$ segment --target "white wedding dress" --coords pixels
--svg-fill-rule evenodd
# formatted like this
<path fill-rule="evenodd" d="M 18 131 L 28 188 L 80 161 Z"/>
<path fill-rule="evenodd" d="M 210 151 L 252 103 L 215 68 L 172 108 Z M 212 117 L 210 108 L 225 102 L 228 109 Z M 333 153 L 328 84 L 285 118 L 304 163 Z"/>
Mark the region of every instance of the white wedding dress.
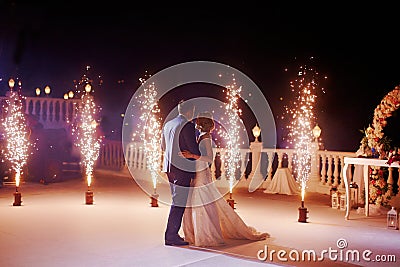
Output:
<path fill-rule="evenodd" d="M 188 200 L 188 204 L 183 217 L 183 228 L 185 239 L 192 245 L 201 247 L 220 246 L 225 244 L 224 239 L 237 239 L 260 240 L 266 239 L 270 235 L 267 233 L 260 233 L 254 228 L 247 225 L 221 195 L 212 179 L 212 175 L 209 167 L 209 163 L 213 158 L 212 153 L 211 138 L 199 138 L 203 139 L 199 144 L 202 155 L 201 159 L 196 161 L 196 177 L 192 181 L 192 186 Z M 205 159 L 208 161 L 203 161 Z"/>

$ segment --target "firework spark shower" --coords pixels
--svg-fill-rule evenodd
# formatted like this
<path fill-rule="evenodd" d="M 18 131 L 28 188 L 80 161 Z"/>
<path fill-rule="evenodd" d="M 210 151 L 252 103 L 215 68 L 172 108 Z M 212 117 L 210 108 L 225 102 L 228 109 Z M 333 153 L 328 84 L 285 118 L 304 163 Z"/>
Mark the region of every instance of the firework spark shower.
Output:
<path fill-rule="evenodd" d="M 295 150 L 294 163 L 295 167 L 294 172 L 297 181 L 300 185 L 301 191 L 302 207 L 304 203 L 305 192 L 311 169 L 311 144 L 313 140 L 312 129 L 316 121 L 315 110 L 315 104 L 319 88 L 318 79 L 318 73 L 314 67 L 301 66 L 297 73 L 297 78 L 290 82 L 290 86 L 291 90 L 294 94 L 294 99 L 292 102 L 292 106 L 285 109 L 287 113 L 292 120 L 288 126 L 289 130 L 289 142 L 294 146 Z"/>
<path fill-rule="evenodd" d="M 100 144 L 101 142 L 101 137 L 97 137 L 97 122 L 95 117 L 97 112 L 96 104 L 92 95 L 90 95 L 91 85 L 87 84 L 85 87 L 86 93 L 82 95 L 81 99 L 82 101 L 80 109 L 78 113 L 77 124 L 77 129 L 74 130 L 77 131 L 77 141 L 79 141 L 75 144 L 79 147 L 82 157 L 81 162 L 84 168 L 87 179 L 88 188 L 91 186 L 92 180 L 94 165 L 99 155 Z"/>
<path fill-rule="evenodd" d="M 6 159 L 10 162 L 12 168 L 15 172 L 15 179 L 17 190 L 18 190 L 23 169 L 27 162 L 28 156 L 28 151 L 30 144 L 28 138 L 28 131 L 25 116 L 22 110 L 23 106 L 22 102 L 23 98 L 20 94 L 20 90 L 16 91 L 13 91 L 14 84 L 14 80 L 11 78 L 9 83 L 10 87 L 9 97 L 7 98 L 5 107 L 4 108 L 6 116 L 3 121 L 3 126 L 5 130 L 6 149 L 5 154 Z"/>
<path fill-rule="evenodd" d="M 141 139 L 144 143 L 144 150 L 147 163 L 149 167 L 154 191 L 156 195 L 157 176 L 158 178 L 160 170 L 161 152 L 160 148 L 161 146 L 161 132 L 162 134 L 161 126 L 160 115 L 159 117 L 160 110 L 158 106 L 156 97 L 158 92 L 154 83 L 146 83 L 146 81 L 141 79 L 142 85 L 144 86 L 144 90 L 143 94 L 139 95 L 139 102 L 141 105 L 142 115 L 141 113 L 140 120 L 143 126 L 138 128 L 141 130 L 139 134 Z"/>
<path fill-rule="evenodd" d="M 226 152 L 224 156 L 226 168 L 226 176 L 229 181 L 229 186 L 230 194 L 232 194 L 232 190 L 236 179 L 236 174 L 239 167 L 240 157 L 240 151 L 239 147 L 240 143 L 239 137 L 240 127 L 241 118 L 240 117 L 241 111 L 239 107 L 237 102 L 240 97 L 241 87 L 237 86 L 235 79 L 233 79 L 232 85 L 226 86 L 226 97 L 227 101 L 225 104 L 225 113 L 227 117 L 228 122 L 226 131 L 224 132 L 223 136 L 226 141 Z"/>

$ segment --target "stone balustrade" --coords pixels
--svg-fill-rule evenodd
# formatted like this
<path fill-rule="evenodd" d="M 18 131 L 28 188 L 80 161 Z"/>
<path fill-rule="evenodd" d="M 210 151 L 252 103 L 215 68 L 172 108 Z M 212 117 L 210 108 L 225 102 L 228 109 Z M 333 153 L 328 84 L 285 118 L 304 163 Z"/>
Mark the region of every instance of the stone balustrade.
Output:
<path fill-rule="evenodd" d="M 256 176 L 262 177 L 266 182 L 261 185 L 265 189 L 267 182 L 271 180 L 277 168 L 289 168 L 291 172 L 295 176 L 293 172 L 295 151 L 294 149 L 282 149 L 262 148 L 262 143 L 257 143 L 253 142 L 248 149 L 240 149 L 241 158 L 240 167 L 240 174 L 236 177 L 239 181 L 237 186 L 247 186 L 251 180 Z M 329 194 L 332 187 L 335 186 L 340 190 L 344 190 L 344 183 L 341 172 L 343 168 L 344 164 L 343 160 L 345 156 L 352 157 L 356 156 L 354 152 L 326 151 L 315 149 L 311 166 L 311 171 L 308 183 L 307 191 Z M 100 153 L 98 167 L 120 169 L 128 168 L 132 172 L 138 171 L 142 173 L 148 170 L 143 144 L 138 142 L 132 142 L 126 145 L 125 150 L 125 160 L 120 141 L 113 141 L 103 145 Z M 224 158 L 225 148 L 214 148 L 215 159 L 211 167 L 214 179 L 225 179 Z M 115 157 L 120 157 L 120 159 L 115 159 Z"/>
<path fill-rule="evenodd" d="M 46 97 L 24 97 L 22 101 L 24 113 L 28 115 L 27 119 L 36 121 L 43 125 L 43 128 L 48 129 L 68 128 L 70 124 L 76 116 L 77 108 L 81 100 L 79 99 L 66 99 Z M 5 107 L 7 97 L 1 96 L 0 101 L 1 107 Z M 3 108 L 0 111 L 0 116 L 2 119 L 4 115 Z"/>

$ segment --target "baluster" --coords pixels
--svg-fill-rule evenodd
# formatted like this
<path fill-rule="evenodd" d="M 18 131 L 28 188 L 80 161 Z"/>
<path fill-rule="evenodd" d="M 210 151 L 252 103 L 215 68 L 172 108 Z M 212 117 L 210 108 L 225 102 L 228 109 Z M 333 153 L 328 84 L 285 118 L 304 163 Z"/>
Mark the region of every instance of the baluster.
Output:
<path fill-rule="evenodd" d="M 136 142 L 133 148 L 134 153 L 133 158 L 134 158 L 132 164 L 133 169 L 138 169 L 139 165 L 138 161 L 139 157 L 139 155 L 138 157 L 139 153 L 138 148 Z"/>
<path fill-rule="evenodd" d="M 268 159 L 267 174 L 267 180 L 266 180 L 267 182 L 272 181 L 272 174 L 273 170 L 272 168 L 273 158 L 274 152 L 267 152 Z"/>
<path fill-rule="evenodd" d="M 333 175 L 334 176 L 333 179 L 334 183 L 333 183 L 336 188 L 339 184 L 339 158 L 336 154 L 334 157 L 333 155 L 333 161 L 334 167 L 333 165 L 334 170 Z"/>
<path fill-rule="evenodd" d="M 139 145 L 138 152 L 138 169 L 140 170 L 144 168 L 143 159 L 142 147 L 140 146 Z"/>
<path fill-rule="evenodd" d="M 283 154 L 283 152 L 279 152 L 281 151 L 277 152 L 278 158 L 278 168 L 282 168 Z"/>
<path fill-rule="evenodd" d="M 292 151 L 288 151 L 290 152 L 287 152 L 288 160 L 288 167 L 291 173 L 293 173 L 293 155 L 294 155 Z"/>
<path fill-rule="evenodd" d="M 332 178 L 332 156 L 330 155 L 327 156 L 328 162 L 327 160 L 328 165 L 327 174 L 327 183 L 330 187 L 333 183 Z"/>
<path fill-rule="evenodd" d="M 45 120 L 45 102 L 41 100 L 38 103 L 38 114 L 41 122 L 44 124 Z"/>
<path fill-rule="evenodd" d="M 322 162 L 321 171 L 321 184 L 324 185 L 326 184 L 326 173 L 327 175 L 326 166 L 326 162 L 327 158 L 326 155 L 322 154 L 321 157 L 321 164 Z"/>
<path fill-rule="evenodd" d="M 52 122 L 52 118 L 53 120 L 52 115 L 53 115 L 52 112 L 52 104 L 53 102 L 49 100 L 47 100 L 47 120 L 48 122 Z"/>

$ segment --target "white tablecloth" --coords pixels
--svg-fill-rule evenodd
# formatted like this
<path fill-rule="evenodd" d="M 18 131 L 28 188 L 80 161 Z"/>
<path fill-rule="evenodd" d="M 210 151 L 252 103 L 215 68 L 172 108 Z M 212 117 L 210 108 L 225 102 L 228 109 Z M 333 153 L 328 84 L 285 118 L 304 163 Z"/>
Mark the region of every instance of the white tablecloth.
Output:
<path fill-rule="evenodd" d="M 273 177 L 271 182 L 267 185 L 267 187 L 264 191 L 264 193 L 273 193 L 291 195 L 295 195 L 300 193 L 300 189 L 299 185 L 295 180 L 293 176 L 288 168 L 278 168 Z"/>

